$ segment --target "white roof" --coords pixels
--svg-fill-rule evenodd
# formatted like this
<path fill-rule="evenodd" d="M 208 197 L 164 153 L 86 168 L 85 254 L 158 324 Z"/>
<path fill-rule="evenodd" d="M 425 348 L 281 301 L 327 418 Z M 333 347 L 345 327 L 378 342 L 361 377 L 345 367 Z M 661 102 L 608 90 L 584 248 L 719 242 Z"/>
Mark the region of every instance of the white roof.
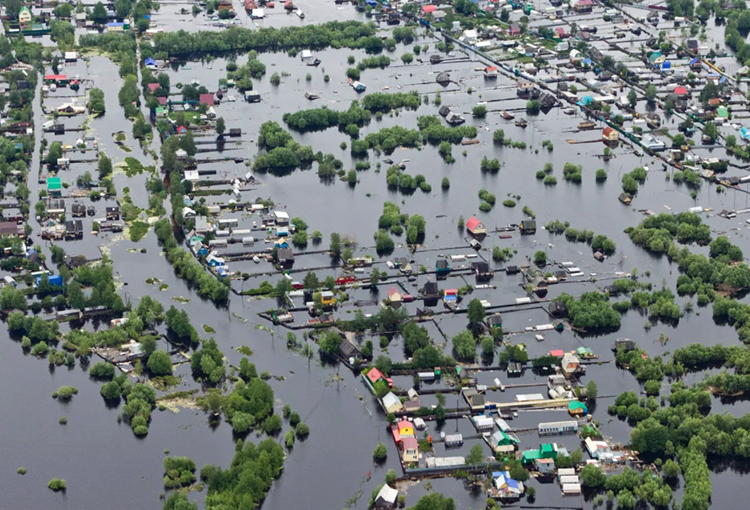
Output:
<path fill-rule="evenodd" d="M 571 484 L 578 484 L 579 482 L 579 477 L 575 475 L 569 475 L 567 476 L 560 476 L 560 482 L 562 485 Z"/>
<path fill-rule="evenodd" d="M 380 490 L 375 500 L 381 499 L 391 504 L 395 504 L 398 496 L 398 490 L 391 488 L 389 485 L 385 484 Z"/>
<path fill-rule="evenodd" d="M 581 491 L 581 485 L 579 484 L 566 484 L 562 486 L 562 489 L 564 493 L 580 493 Z"/>
<path fill-rule="evenodd" d="M 573 468 L 559 468 L 558 471 L 558 476 L 562 477 L 564 476 L 568 476 L 575 475 L 575 469 Z"/>
<path fill-rule="evenodd" d="M 521 402 L 533 400 L 544 400 L 544 396 L 540 393 L 536 393 L 534 394 L 516 395 L 515 399 L 517 400 L 515 401 Z"/>
<path fill-rule="evenodd" d="M 274 215 L 276 219 L 289 219 L 289 216 L 287 212 L 283 211 L 274 211 Z"/>
<path fill-rule="evenodd" d="M 402 405 L 399 399 L 394 393 L 390 392 L 382 398 L 382 403 L 387 409 L 393 406 L 401 407 Z"/>
<path fill-rule="evenodd" d="M 184 179 L 190 181 L 195 181 L 199 180 L 199 174 L 197 170 L 185 170 L 184 173 Z"/>

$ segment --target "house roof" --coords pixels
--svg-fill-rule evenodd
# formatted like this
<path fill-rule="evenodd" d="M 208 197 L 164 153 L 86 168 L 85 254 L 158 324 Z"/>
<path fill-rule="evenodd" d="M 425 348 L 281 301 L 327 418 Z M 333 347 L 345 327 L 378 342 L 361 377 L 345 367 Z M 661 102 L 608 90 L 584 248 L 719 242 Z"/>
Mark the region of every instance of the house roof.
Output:
<path fill-rule="evenodd" d="M 148 89 L 152 92 L 153 92 L 159 88 L 160 87 L 159 83 L 149 83 L 147 86 Z"/>
<path fill-rule="evenodd" d="M 435 5 L 429 4 L 431 5 L 425 5 L 422 7 L 422 11 L 425 13 L 431 13 L 436 11 L 437 10 L 437 6 Z"/>
<path fill-rule="evenodd" d="M 381 488 L 376 497 L 375 501 L 381 500 L 391 505 L 395 505 L 399 494 L 398 490 L 392 488 L 388 485 L 384 484 Z"/>
<path fill-rule="evenodd" d="M 418 441 L 415 437 L 409 436 L 405 436 L 407 437 L 402 437 L 402 450 L 411 449 L 409 448 L 418 449 Z"/>
<path fill-rule="evenodd" d="M 558 357 L 562 357 L 565 355 L 563 350 L 559 349 L 555 350 L 553 350 L 549 351 L 549 355 L 552 356 Z"/>
<path fill-rule="evenodd" d="M 51 177 L 47 179 L 47 185 L 48 189 L 53 190 L 60 190 L 62 187 L 62 182 L 60 177 Z"/>
<path fill-rule="evenodd" d="M 397 423 L 397 427 L 400 435 L 405 428 L 409 428 L 413 429 L 414 425 L 410 422 L 409 421 L 404 419 Z"/>
<path fill-rule="evenodd" d="M 384 374 L 378 369 L 376 368 L 372 368 L 366 375 L 369 380 L 373 384 L 378 380 L 382 378 L 385 378 Z"/>
<path fill-rule="evenodd" d="M 466 228 L 472 231 L 476 230 L 478 228 L 484 228 L 483 224 L 475 217 L 471 217 L 466 223 Z"/>
<path fill-rule="evenodd" d="M 604 136 L 608 136 L 613 133 L 614 133 L 618 132 L 613 128 L 609 126 L 608 126 L 603 129 L 603 134 Z"/>
<path fill-rule="evenodd" d="M 687 95 L 688 93 L 688 91 L 686 87 L 676 87 L 674 91 L 675 94 L 680 95 Z"/>
<path fill-rule="evenodd" d="M 199 103 L 201 104 L 205 104 L 210 106 L 214 106 L 214 95 L 211 93 L 208 93 L 204 94 L 200 94 L 199 99 Z"/>

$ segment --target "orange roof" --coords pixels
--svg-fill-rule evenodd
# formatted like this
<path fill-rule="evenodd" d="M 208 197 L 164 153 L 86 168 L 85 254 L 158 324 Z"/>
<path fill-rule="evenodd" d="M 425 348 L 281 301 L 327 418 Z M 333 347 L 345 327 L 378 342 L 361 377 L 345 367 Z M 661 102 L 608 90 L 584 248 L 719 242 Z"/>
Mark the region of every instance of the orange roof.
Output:
<path fill-rule="evenodd" d="M 549 355 L 557 357 L 563 357 L 564 355 L 564 351 L 562 350 L 551 350 L 549 353 Z"/>

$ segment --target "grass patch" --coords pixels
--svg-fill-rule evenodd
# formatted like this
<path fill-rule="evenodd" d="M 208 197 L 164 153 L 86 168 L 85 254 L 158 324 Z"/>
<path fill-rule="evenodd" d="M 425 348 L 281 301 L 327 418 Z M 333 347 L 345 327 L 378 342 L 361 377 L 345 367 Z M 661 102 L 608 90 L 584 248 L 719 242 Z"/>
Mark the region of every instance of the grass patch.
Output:
<path fill-rule="evenodd" d="M 247 356 L 252 356 L 253 354 L 253 349 L 247 346 L 241 346 L 236 349 L 239 353 L 244 355 Z"/>
<path fill-rule="evenodd" d="M 16 472 L 18 473 L 16 474 L 24 475 L 27 473 L 27 469 L 23 467 L 19 467 Z"/>
<path fill-rule="evenodd" d="M 156 389 L 160 391 L 165 391 L 178 385 L 181 383 L 182 379 L 177 376 L 172 375 L 168 376 L 164 376 L 153 378 L 150 381 L 151 385 Z"/>
<path fill-rule="evenodd" d="M 126 136 L 124 132 L 119 132 L 115 133 L 115 141 L 119 142 L 123 142 L 126 140 Z"/>
<path fill-rule="evenodd" d="M 186 399 L 190 398 L 195 394 L 199 392 L 199 389 L 192 389 L 189 390 L 173 392 L 158 398 L 157 402 L 167 401 L 179 399 Z"/>
<path fill-rule="evenodd" d="M 203 323 L 202 327 L 205 333 L 209 334 L 213 334 L 216 332 L 215 329 L 208 325 L 204 324 Z"/>
<path fill-rule="evenodd" d="M 161 280 L 157 278 L 153 277 L 150 277 L 145 280 L 146 283 L 150 285 L 154 285 L 162 282 L 161 281 Z"/>
<path fill-rule="evenodd" d="M 166 291 L 169 287 L 169 285 L 164 283 L 160 285 L 159 288 L 160 291 Z"/>
<path fill-rule="evenodd" d="M 148 231 L 149 227 L 148 223 L 141 221 L 133 221 L 129 228 L 130 240 L 134 242 L 138 242 L 140 240 L 145 236 Z"/>
<path fill-rule="evenodd" d="M 133 157 L 126 157 L 125 162 L 127 165 L 125 172 L 128 177 L 131 177 L 135 175 L 139 174 L 143 172 L 144 168 L 140 161 Z"/>
<path fill-rule="evenodd" d="M 183 304 L 191 302 L 191 299 L 186 298 L 179 296 L 181 297 L 172 297 L 173 300 L 179 303 L 181 303 Z"/>

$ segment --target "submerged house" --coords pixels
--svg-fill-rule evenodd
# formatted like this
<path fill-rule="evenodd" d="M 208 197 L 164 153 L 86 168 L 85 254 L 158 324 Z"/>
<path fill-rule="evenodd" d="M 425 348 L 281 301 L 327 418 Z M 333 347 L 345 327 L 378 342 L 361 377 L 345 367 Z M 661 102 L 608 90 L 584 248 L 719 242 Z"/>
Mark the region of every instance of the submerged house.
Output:
<path fill-rule="evenodd" d="M 486 235 L 487 231 L 486 227 L 475 217 L 471 217 L 466 223 L 466 227 L 470 234 L 475 236 Z"/>
<path fill-rule="evenodd" d="M 536 221 L 532 220 L 523 220 L 520 225 L 520 233 L 524 235 L 534 234 L 536 231 Z"/>

